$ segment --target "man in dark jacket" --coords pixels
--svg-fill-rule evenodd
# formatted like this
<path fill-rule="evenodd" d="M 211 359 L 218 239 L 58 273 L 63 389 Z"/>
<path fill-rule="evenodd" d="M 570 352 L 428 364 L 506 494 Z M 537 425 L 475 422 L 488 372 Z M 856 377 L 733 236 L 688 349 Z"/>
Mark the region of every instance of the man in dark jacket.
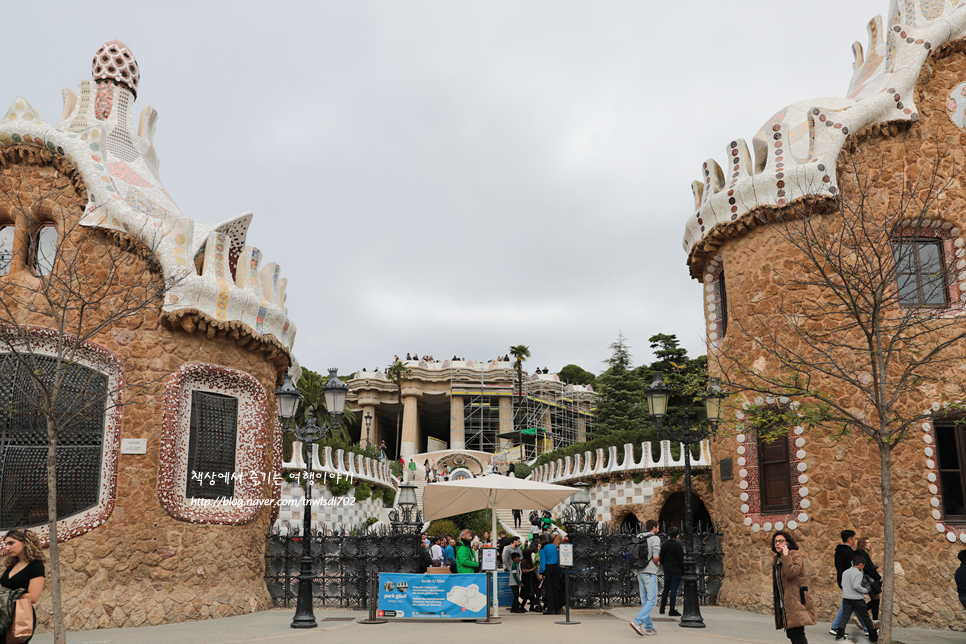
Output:
<path fill-rule="evenodd" d="M 678 539 L 680 531 L 676 526 L 668 529 L 668 539 L 662 544 L 660 552 L 660 560 L 664 570 L 664 586 L 660 606 L 659 613 L 663 615 L 670 595 L 670 607 L 669 616 L 682 616 L 675 608 L 678 588 L 682 579 L 684 570 L 684 549 Z"/>
<path fill-rule="evenodd" d="M 959 599 L 964 608 L 966 608 L 966 548 L 958 553 L 958 558 L 961 563 L 960 567 L 954 572 L 954 578 L 957 588 Z"/>
<path fill-rule="evenodd" d="M 834 562 L 837 572 L 837 584 L 842 589 L 842 579 L 843 573 L 852 567 L 852 562 L 855 555 L 854 549 L 856 537 L 856 533 L 851 530 L 845 530 L 840 533 L 842 543 L 836 547 L 834 555 Z M 837 635 L 837 629 L 844 628 L 843 617 L 844 608 L 840 606 L 839 610 L 831 626 L 830 634 Z"/>

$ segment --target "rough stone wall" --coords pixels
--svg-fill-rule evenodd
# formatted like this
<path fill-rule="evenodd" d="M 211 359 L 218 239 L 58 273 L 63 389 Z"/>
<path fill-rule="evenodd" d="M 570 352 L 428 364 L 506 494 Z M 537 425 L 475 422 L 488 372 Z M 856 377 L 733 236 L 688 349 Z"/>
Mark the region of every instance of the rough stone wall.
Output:
<path fill-rule="evenodd" d="M 819 620 L 832 620 L 842 597 L 835 581 L 833 554 L 841 530 L 850 529 L 873 540 L 872 558 L 881 568 L 884 551 L 878 449 L 863 437 L 847 437 L 838 441 L 806 433 L 809 442 L 803 459 L 808 477 L 808 516 L 792 531 L 804 554 L 810 590 L 815 598 Z M 916 426 L 905 443 L 894 450 L 892 476 L 895 499 L 897 533 L 896 564 L 894 571 L 897 625 L 960 630 L 965 629 L 952 578 L 963 542 L 950 543 L 945 532 L 938 532 L 928 483 L 924 433 Z M 961 41 L 936 52 L 923 68 L 917 89 L 921 120 L 906 127 L 886 126 L 855 134 L 855 158 L 870 171 L 882 163 L 885 176 L 894 188 L 930 162 L 929 152 L 939 141 L 952 156 L 942 171 L 948 172 L 954 162 L 958 173 L 966 166 L 966 132 L 951 121 L 946 108 L 952 89 L 964 81 L 966 62 Z M 775 529 L 755 531 L 745 523 L 739 476 L 727 481 L 720 481 L 720 459 L 739 457 L 739 440 L 733 435 L 713 442 L 714 504 L 708 508 L 725 533 L 725 577 L 718 603 L 766 614 L 772 610 L 770 541 Z M 709 363 L 714 365 L 714 351 L 755 353 L 755 347 L 737 326 L 752 323 L 751 312 L 767 312 L 780 297 L 789 297 L 773 279 L 773 270 L 794 270 L 797 262 L 790 246 L 775 232 L 763 226 L 725 243 L 719 250 L 727 276 L 730 321 L 728 334 L 717 349 L 709 348 Z M 919 412 L 966 383 L 963 363 L 943 366 L 951 385 L 946 392 L 934 384 L 922 389 L 922 398 L 904 403 Z M 966 230 L 966 190 L 957 176 L 939 202 L 953 226 Z M 832 390 L 849 405 L 862 409 L 866 407 L 855 391 Z M 758 367 L 765 369 L 775 365 L 763 356 Z M 805 293 L 801 299 L 807 303 L 817 295 Z M 840 179 L 848 172 L 839 167 Z"/>
<path fill-rule="evenodd" d="M 273 416 L 277 369 L 261 354 L 249 351 L 226 338 L 209 339 L 204 335 L 169 329 L 160 322 L 157 306 L 117 328 L 110 328 L 92 339 L 121 358 L 130 387 L 147 387 L 149 393 L 123 409 L 122 438 L 147 438 L 146 455 L 119 455 L 116 508 L 103 525 L 60 545 L 63 608 L 66 625 L 70 630 L 157 624 L 241 614 L 272 607 L 263 578 L 265 541 L 272 509 L 264 506 L 247 525 L 203 525 L 176 520 L 162 508 L 157 495 L 164 378 L 186 361 L 224 365 L 254 375 L 269 394 L 269 414 Z M 8 153 L 0 161 L 0 171 L 6 186 L 48 195 L 47 200 L 58 204 L 66 218 L 78 218 L 88 202 L 84 190 L 71 186 L 70 168 L 58 157 L 38 150 L 23 167 L 11 163 L 24 160 Z M 50 561 L 45 591 L 37 607 L 40 633 L 51 629 Z M 0 190 L 0 215 L 21 206 Z M 264 469 L 268 472 L 274 423 L 268 423 Z M 47 327 L 44 317 L 33 314 L 28 322 Z"/>

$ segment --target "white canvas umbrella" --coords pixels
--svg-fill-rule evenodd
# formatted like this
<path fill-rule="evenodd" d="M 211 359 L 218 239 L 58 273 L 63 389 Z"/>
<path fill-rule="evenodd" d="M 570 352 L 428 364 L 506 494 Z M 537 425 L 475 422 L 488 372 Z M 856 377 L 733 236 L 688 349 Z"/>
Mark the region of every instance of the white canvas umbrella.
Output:
<path fill-rule="evenodd" d="M 427 519 L 442 518 L 483 509 L 532 509 L 549 510 L 577 492 L 577 488 L 552 484 L 542 483 L 495 474 L 481 477 L 429 484 L 422 490 L 423 516 Z M 492 511 L 492 539 L 496 537 L 496 513 Z M 494 608 L 498 616 L 498 603 L 495 599 L 497 591 L 494 582 Z"/>

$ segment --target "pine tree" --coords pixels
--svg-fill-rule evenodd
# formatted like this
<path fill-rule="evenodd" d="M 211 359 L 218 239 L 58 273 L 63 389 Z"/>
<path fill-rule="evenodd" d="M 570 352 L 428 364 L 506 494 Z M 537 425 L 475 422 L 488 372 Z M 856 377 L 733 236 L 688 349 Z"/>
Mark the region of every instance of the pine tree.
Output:
<path fill-rule="evenodd" d="M 594 433 L 599 435 L 623 430 L 642 431 L 651 428 L 651 422 L 648 416 L 643 391 L 643 382 L 639 374 L 632 368 L 631 357 L 625 336 L 620 332 L 617 341 L 610 345 L 612 355 L 606 361 L 608 369 L 596 379 L 597 391 L 594 415 Z"/>

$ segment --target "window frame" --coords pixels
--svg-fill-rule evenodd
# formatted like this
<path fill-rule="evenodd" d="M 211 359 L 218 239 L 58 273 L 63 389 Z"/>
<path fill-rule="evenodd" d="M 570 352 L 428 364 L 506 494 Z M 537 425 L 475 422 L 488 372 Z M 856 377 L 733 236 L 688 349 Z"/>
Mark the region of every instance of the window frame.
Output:
<path fill-rule="evenodd" d="M 966 506 L 963 514 L 950 514 L 947 508 L 946 490 L 943 479 L 943 472 L 949 472 L 956 471 L 952 468 L 944 468 L 942 462 L 944 453 L 939 444 L 939 434 L 941 430 L 952 429 L 958 463 L 958 471 L 960 482 L 960 492 L 962 500 L 966 505 L 966 425 L 961 418 L 941 418 L 933 420 L 932 427 L 935 438 L 937 455 L 935 460 L 937 479 L 938 495 L 940 499 L 942 516 L 945 523 L 961 526 L 966 523 Z"/>
<path fill-rule="evenodd" d="M 756 443 L 758 464 L 759 488 L 759 508 L 762 515 L 791 513 L 794 509 L 794 491 L 792 481 L 792 451 L 789 444 L 790 437 L 782 435 L 766 442 L 762 437 L 756 437 Z M 781 468 L 786 489 L 788 502 L 781 504 L 766 504 L 766 468 L 770 469 Z M 774 447 L 780 443 L 784 449 L 784 461 L 765 462 L 765 450 L 770 447 Z"/>
<path fill-rule="evenodd" d="M 97 503 L 92 506 L 65 517 L 59 517 L 57 523 L 58 541 L 66 541 L 87 533 L 106 522 L 113 512 L 116 502 L 117 480 L 123 405 L 123 394 L 126 384 L 123 363 L 117 355 L 105 347 L 89 341 L 81 343 L 71 361 L 107 376 L 108 400 L 103 418 L 104 429 L 103 433 Z M 52 357 L 57 355 L 59 345 L 66 335 L 68 344 L 75 340 L 73 335 L 59 333 L 53 329 L 30 326 L 24 330 L 25 341 L 29 341 L 32 353 Z M 39 536 L 43 547 L 48 547 L 50 538 L 47 521 L 30 529 Z M 7 532 L 2 530 L 0 536 Z"/>
<path fill-rule="evenodd" d="M 269 422 L 266 390 L 257 378 L 245 372 L 220 365 L 201 363 L 184 363 L 170 375 L 165 384 L 158 483 L 158 495 L 161 505 L 170 516 L 182 521 L 206 524 L 243 525 L 254 518 L 270 496 L 268 457 L 268 430 Z M 238 399 L 233 498 L 206 499 L 204 503 L 197 503 L 187 496 L 188 466 L 192 392 L 196 390 L 227 395 Z"/>
<path fill-rule="evenodd" d="M 952 294 L 947 276 L 949 269 L 945 240 L 941 237 L 932 237 L 913 234 L 896 236 L 892 241 L 895 263 L 895 274 L 898 305 L 904 308 L 920 308 L 947 309 L 952 306 Z M 939 255 L 939 264 L 943 267 L 937 278 L 942 280 L 943 303 L 925 303 L 925 291 L 927 287 L 927 280 L 920 256 L 920 247 L 927 244 L 936 247 Z M 901 289 L 907 276 L 913 276 L 916 282 L 916 302 L 904 301 Z M 900 251 L 898 246 L 915 244 L 910 254 L 914 265 L 912 271 L 908 270 L 902 265 L 901 260 L 906 257 L 905 251 Z"/>

